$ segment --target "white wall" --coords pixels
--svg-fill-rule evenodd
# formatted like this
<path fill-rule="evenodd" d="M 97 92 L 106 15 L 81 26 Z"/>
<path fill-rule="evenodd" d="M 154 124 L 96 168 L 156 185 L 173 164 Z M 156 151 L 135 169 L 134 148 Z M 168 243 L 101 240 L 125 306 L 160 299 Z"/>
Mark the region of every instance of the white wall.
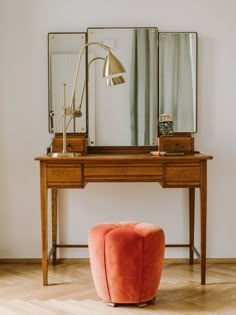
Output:
<path fill-rule="evenodd" d="M 235 105 L 236 95 L 236 44 L 234 32 L 236 28 L 236 0 L 145 0 L 121 0 L 116 2 L 108 0 L 0 0 L 0 143 L 1 147 L 0 166 L 0 258 L 32 258 L 41 256 L 40 227 L 39 167 L 33 157 L 43 154 L 51 139 L 47 129 L 47 32 L 60 31 L 86 31 L 87 27 L 106 26 L 157 26 L 160 31 L 197 31 L 199 35 L 198 132 L 195 137 L 196 149 L 214 155 L 214 160 L 208 163 L 208 257 L 236 257 L 236 249 L 235 245 L 236 231 L 235 227 L 236 217 L 234 197 L 235 190 L 236 168 L 234 164 L 236 157 Z M 167 242 L 184 242 L 188 240 L 187 190 L 163 189 L 156 183 L 144 183 L 122 184 L 113 184 L 90 184 L 83 190 L 61 192 L 61 239 L 68 242 L 86 242 L 89 229 L 98 222 L 110 220 L 139 220 L 153 222 L 160 225 L 165 229 Z M 67 257 L 77 257 L 87 254 L 71 248 L 62 254 Z M 167 257 L 184 257 L 185 251 L 170 249 L 167 253 Z"/>

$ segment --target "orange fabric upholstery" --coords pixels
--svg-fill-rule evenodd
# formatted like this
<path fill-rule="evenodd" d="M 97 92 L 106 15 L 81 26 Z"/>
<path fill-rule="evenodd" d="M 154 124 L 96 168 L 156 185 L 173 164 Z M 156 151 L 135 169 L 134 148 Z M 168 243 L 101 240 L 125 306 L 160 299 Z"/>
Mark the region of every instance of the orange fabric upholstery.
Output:
<path fill-rule="evenodd" d="M 121 222 L 117 223 L 105 223 L 94 226 L 89 234 L 89 251 L 92 274 L 96 290 L 100 298 L 108 302 L 117 303 L 138 303 L 150 301 L 156 296 L 160 281 L 164 257 L 165 243 L 164 233 L 161 228 L 153 224 L 133 222 Z"/>

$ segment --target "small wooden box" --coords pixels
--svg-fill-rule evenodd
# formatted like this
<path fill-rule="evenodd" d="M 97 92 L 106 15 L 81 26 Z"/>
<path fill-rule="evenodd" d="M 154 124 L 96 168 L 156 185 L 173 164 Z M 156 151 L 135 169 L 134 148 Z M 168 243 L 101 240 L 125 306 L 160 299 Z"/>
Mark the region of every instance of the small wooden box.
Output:
<path fill-rule="evenodd" d="M 75 152 L 83 154 L 87 153 L 87 139 L 85 136 L 77 135 L 71 134 L 73 135 L 67 134 L 66 139 L 66 148 L 67 152 Z M 55 136 L 52 142 L 52 152 L 61 152 L 63 148 L 63 138 L 61 134 Z"/>
<path fill-rule="evenodd" d="M 194 151 L 194 138 L 190 136 L 179 136 L 173 135 L 175 136 L 160 136 L 159 141 L 159 151 L 170 152 L 176 152 L 193 153 Z"/>

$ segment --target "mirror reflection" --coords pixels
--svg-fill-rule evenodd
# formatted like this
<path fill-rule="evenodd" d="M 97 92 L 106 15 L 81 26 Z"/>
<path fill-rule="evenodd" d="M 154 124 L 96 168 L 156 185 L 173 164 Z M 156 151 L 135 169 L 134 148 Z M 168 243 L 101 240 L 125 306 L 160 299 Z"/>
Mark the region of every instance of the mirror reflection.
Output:
<path fill-rule="evenodd" d="M 86 33 L 48 33 L 48 79 L 49 91 L 48 95 L 49 107 L 49 132 L 54 133 L 62 133 L 62 125 L 63 127 L 61 116 L 63 112 L 63 107 L 64 105 L 68 106 L 70 102 L 79 52 L 82 46 L 86 45 Z M 69 133 L 87 133 L 86 123 L 87 123 L 86 93 L 83 93 L 83 87 L 86 80 L 86 58 L 83 54 L 75 95 L 73 102 L 73 112 L 75 109 L 75 114 L 71 120 L 69 115 L 66 117 L 68 126 L 66 131 Z"/>
<path fill-rule="evenodd" d="M 158 107 L 158 51 L 157 47 L 158 33 L 157 28 L 88 28 L 88 42 L 100 42 L 105 45 L 109 46 L 114 53 L 122 63 L 127 72 L 124 76 L 126 83 L 113 87 L 106 88 L 102 75 L 103 59 L 106 53 L 98 47 L 93 45 L 88 47 L 88 62 L 90 65 L 88 71 L 88 89 L 89 145 L 104 146 L 157 145 Z"/>
<path fill-rule="evenodd" d="M 197 33 L 173 33 L 161 32 L 159 35 L 159 116 L 164 115 L 169 115 L 172 117 L 173 125 L 173 132 L 197 132 L 196 119 L 197 93 L 196 89 L 197 85 Z"/>

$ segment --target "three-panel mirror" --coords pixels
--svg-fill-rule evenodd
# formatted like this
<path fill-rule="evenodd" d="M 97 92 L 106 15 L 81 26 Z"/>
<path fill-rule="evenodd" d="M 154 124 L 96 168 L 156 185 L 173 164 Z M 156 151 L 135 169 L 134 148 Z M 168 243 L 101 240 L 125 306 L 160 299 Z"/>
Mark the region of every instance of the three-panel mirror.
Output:
<path fill-rule="evenodd" d="M 86 43 L 99 42 L 110 47 L 112 52 L 119 58 L 126 70 L 125 79 L 127 83 L 107 88 L 103 78 L 102 71 L 106 51 L 97 45 L 88 45 L 87 54 L 83 54 L 77 83 L 75 96 L 73 100 L 73 117 L 67 124 L 67 133 L 88 134 L 89 146 L 137 146 L 156 145 L 158 137 L 158 124 L 160 115 L 167 114 L 172 117 L 174 133 L 185 132 L 189 133 L 196 132 L 197 92 L 197 33 L 190 32 L 172 33 L 163 32 L 159 33 L 157 28 L 88 28 L 87 33 L 48 33 L 49 111 L 49 132 L 62 133 L 62 120 L 63 106 L 69 105 L 79 51 Z"/>

